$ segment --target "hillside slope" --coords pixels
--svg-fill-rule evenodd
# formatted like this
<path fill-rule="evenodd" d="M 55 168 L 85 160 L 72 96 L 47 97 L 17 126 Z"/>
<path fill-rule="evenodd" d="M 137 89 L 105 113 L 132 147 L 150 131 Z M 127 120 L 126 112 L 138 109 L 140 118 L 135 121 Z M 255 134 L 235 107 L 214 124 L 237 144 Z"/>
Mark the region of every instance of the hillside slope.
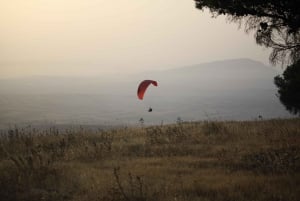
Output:
<path fill-rule="evenodd" d="M 198 120 L 210 118 L 217 119 L 254 119 L 261 115 L 265 118 L 290 117 L 276 96 L 276 89 L 272 79 L 279 73 L 273 68 L 249 59 L 237 59 L 235 60 L 220 61 L 196 65 L 161 71 L 149 72 L 132 75 L 120 75 L 92 77 L 87 78 L 81 77 L 36 77 L 8 80 L 0 80 L 0 98 L 1 108 L 0 125 L 24 122 L 46 122 L 96 124 L 128 124 L 137 123 L 142 116 L 147 124 L 159 124 L 163 122 L 174 122 L 179 117 L 185 120 Z M 138 100 L 136 96 L 137 85 L 144 79 L 153 79 L 158 81 L 159 87 L 150 86 L 143 101 Z M 154 110 L 151 114 L 146 111 L 151 106 Z"/>

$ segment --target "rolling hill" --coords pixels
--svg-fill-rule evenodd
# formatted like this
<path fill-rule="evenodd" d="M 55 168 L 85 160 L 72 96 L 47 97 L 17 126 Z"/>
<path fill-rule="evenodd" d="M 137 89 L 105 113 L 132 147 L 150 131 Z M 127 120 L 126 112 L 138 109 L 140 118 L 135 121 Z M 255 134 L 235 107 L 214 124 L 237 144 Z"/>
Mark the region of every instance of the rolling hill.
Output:
<path fill-rule="evenodd" d="M 147 124 L 173 123 L 179 117 L 183 120 L 190 121 L 207 119 L 228 120 L 249 120 L 254 119 L 261 115 L 266 118 L 292 117 L 281 104 L 276 96 L 276 89 L 272 79 L 280 73 L 274 69 L 259 62 L 248 59 L 236 59 L 206 63 L 166 70 L 147 72 L 138 74 L 86 77 L 61 77 L 41 76 L 13 79 L 0 79 L 0 126 L 5 127 L 16 124 L 37 124 L 41 123 L 70 124 L 92 124 L 119 125 L 138 124 L 138 119 L 143 118 Z M 136 95 L 137 84 L 144 79 L 156 79 L 160 85 L 156 88 L 151 86 L 147 92 L 143 101 L 137 100 Z M 148 114 L 147 110 L 151 105 L 153 112 Z"/>

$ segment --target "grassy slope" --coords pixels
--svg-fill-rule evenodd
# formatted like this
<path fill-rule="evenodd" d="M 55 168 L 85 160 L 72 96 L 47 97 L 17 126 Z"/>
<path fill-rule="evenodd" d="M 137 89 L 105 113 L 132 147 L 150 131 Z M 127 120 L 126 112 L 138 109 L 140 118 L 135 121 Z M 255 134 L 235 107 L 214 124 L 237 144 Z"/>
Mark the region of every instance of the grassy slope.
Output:
<path fill-rule="evenodd" d="M 120 200 L 130 201 L 159 200 L 211 200 L 215 201 L 236 200 L 255 200 L 272 201 L 276 200 L 295 201 L 300 200 L 300 119 L 278 120 L 243 122 L 199 122 L 140 128 L 127 128 L 116 130 L 92 132 L 83 129 L 73 130 L 67 130 L 62 134 L 58 134 L 58 130 L 52 129 L 46 132 L 32 129 L 16 129 L 2 135 L 0 150 L 0 200 L 22 200 L 26 201 L 45 200 L 115 201 Z"/>

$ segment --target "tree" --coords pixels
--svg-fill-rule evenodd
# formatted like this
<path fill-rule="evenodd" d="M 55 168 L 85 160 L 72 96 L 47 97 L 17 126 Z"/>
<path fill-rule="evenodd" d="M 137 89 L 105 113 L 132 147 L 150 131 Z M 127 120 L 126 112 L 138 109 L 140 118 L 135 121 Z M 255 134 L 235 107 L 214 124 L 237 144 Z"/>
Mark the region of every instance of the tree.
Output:
<path fill-rule="evenodd" d="M 249 1 L 241 0 L 195 0 L 196 4 L 196 8 L 201 9 L 208 8 L 213 16 L 223 15 L 227 15 L 230 21 L 237 22 L 241 24 L 244 23 L 246 32 L 254 30 L 257 44 L 272 48 L 272 51 L 269 59 L 274 64 L 278 63 L 278 62 L 291 64 L 297 62 L 300 58 L 300 0 L 253 0 Z"/>
<path fill-rule="evenodd" d="M 195 0 L 196 4 L 196 8 L 201 9 L 208 8 L 214 17 L 221 15 L 227 15 L 230 21 L 239 23 L 240 25 L 244 24 L 246 33 L 255 30 L 255 36 L 257 44 L 270 48 L 273 48 L 269 58 L 271 63 L 275 64 L 281 62 L 281 63 L 290 65 L 284 70 L 283 77 L 279 76 L 274 78 L 274 82 L 278 89 L 279 100 L 284 104 L 288 111 L 294 114 L 300 114 L 300 0 L 227 0 Z"/>
<path fill-rule="evenodd" d="M 274 79 L 275 84 L 278 88 L 278 92 L 280 99 L 280 100 L 285 106 L 287 110 L 294 114 L 299 114 L 300 116 L 300 59 L 298 62 L 292 65 L 288 66 L 284 72 L 282 77 L 277 75 Z"/>

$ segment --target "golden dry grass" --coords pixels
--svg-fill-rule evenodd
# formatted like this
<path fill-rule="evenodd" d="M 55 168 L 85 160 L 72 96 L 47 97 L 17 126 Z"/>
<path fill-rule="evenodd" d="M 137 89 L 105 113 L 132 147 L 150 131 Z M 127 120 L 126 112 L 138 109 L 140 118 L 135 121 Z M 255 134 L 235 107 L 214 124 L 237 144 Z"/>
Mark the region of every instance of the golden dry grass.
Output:
<path fill-rule="evenodd" d="M 212 121 L 181 123 L 170 125 L 120 129 L 94 132 L 82 129 L 68 130 L 62 133 L 55 129 L 45 131 L 30 129 L 14 129 L 9 131 L 1 136 L 0 156 L 0 200 L 10 201 L 21 200 L 36 201 L 34 200 L 113 201 L 122 200 L 126 201 L 179 200 L 194 201 L 198 200 L 211 201 L 243 200 L 274 201 L 278 200 L 293 201 L 299 201 L 300 195 L 300 118 L 295 119 L 237 122 L 220 122 Z"/>

